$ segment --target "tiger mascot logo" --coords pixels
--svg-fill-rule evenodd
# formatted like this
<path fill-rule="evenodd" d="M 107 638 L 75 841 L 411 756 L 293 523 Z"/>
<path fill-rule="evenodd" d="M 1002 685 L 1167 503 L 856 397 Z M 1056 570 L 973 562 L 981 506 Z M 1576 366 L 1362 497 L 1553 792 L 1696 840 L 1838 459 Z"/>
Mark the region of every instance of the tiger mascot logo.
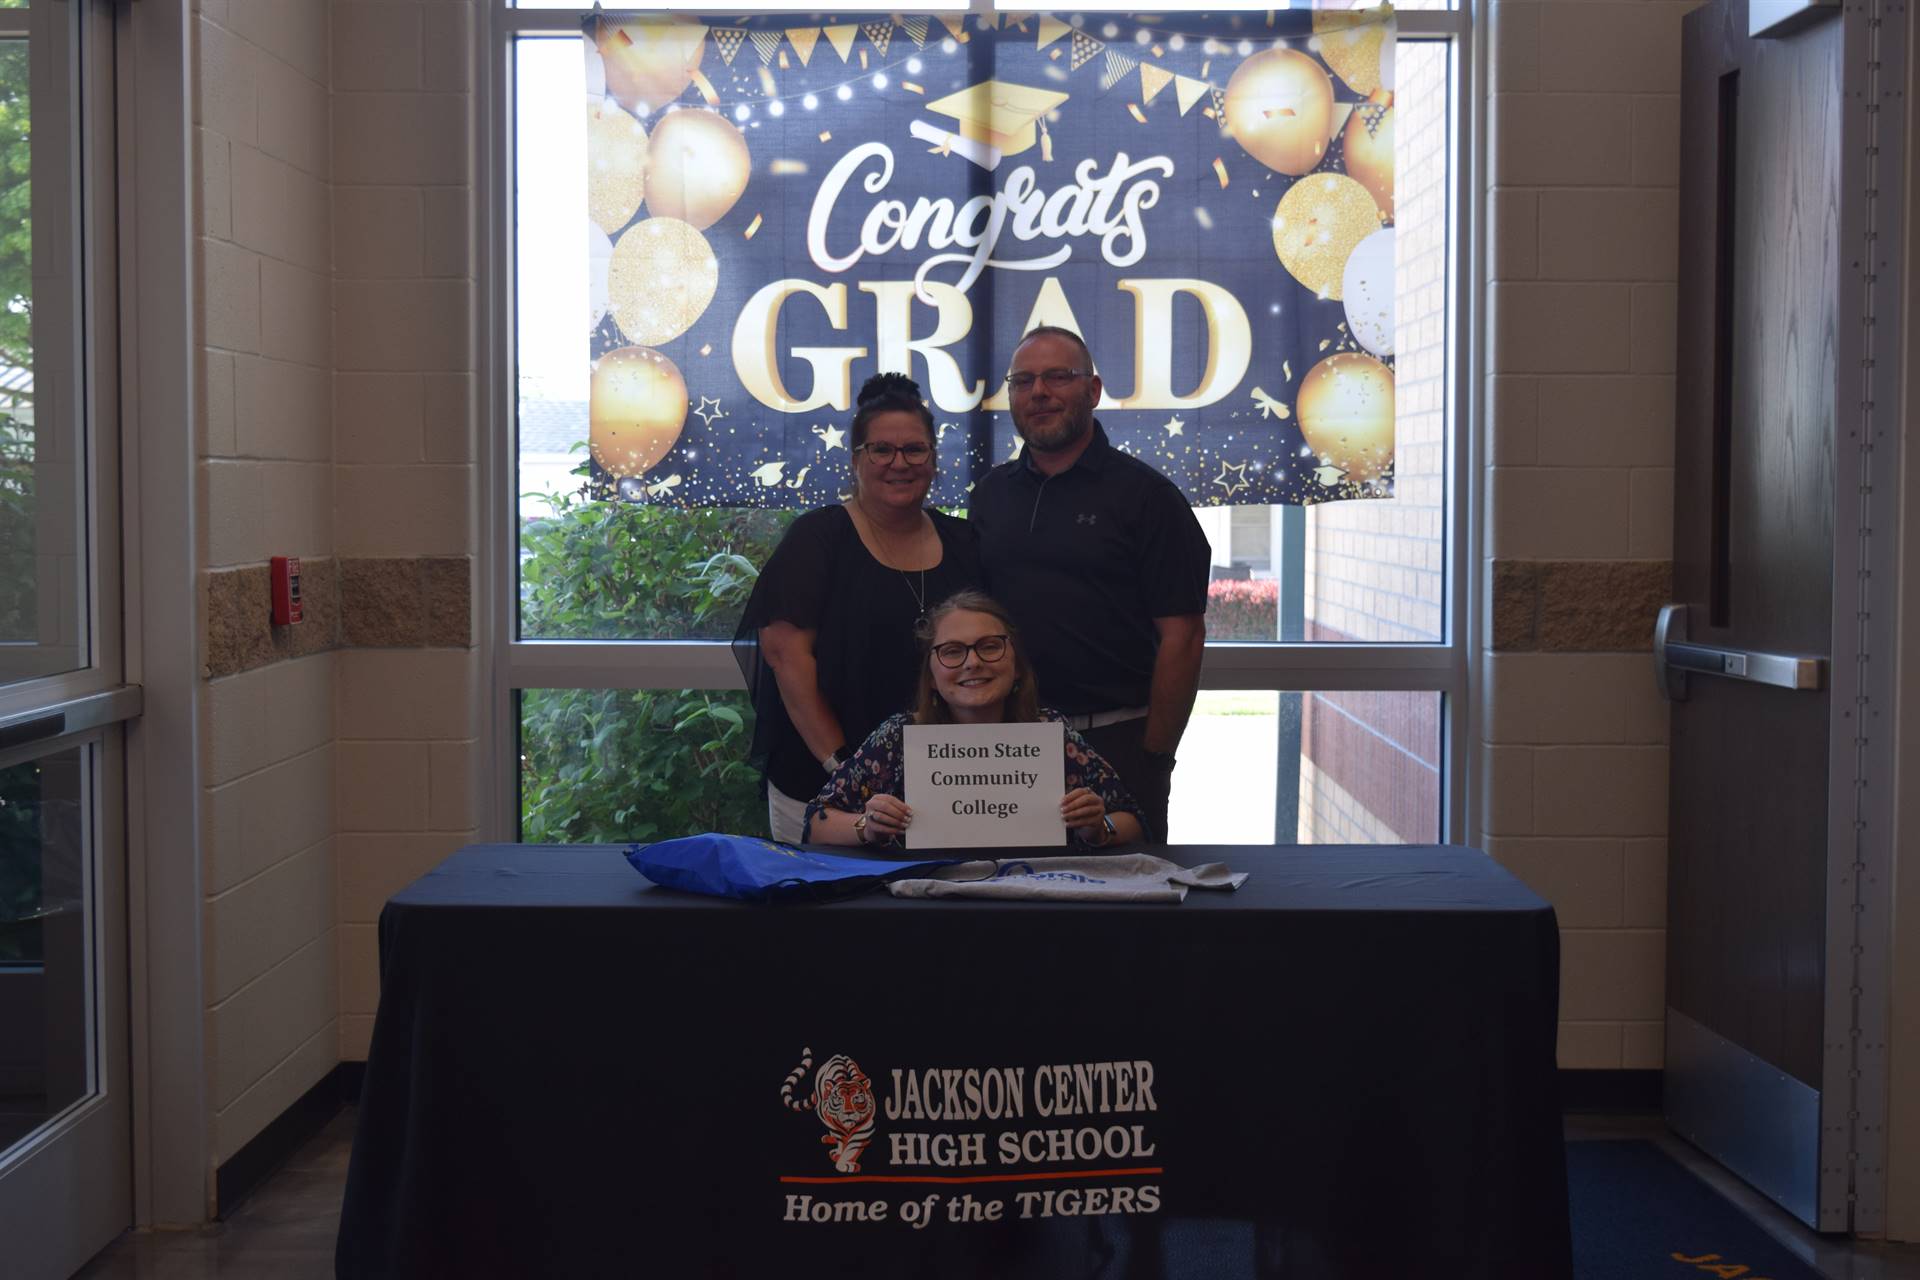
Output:
<path fill-rule="evenodd" d="M 781 1088 L 782 1102 L 795 1112 L 813 1111 L 829 1131 L 820 1141 L 830 1146 L 835 1170 L 844 1173 L 857 1173 L 860 1168 L 859 1157 L 873 1138 L 877 1110 L 870 1080 L 854 1060 L 838 1053 L 821 1064 L 815 1076 L 813 1090 L 803 1101 L 795 1101 L 793 1090 L 813 1065 L 810 1047 L 803 1047 L 801 1063 L 788 1075 Z"/>

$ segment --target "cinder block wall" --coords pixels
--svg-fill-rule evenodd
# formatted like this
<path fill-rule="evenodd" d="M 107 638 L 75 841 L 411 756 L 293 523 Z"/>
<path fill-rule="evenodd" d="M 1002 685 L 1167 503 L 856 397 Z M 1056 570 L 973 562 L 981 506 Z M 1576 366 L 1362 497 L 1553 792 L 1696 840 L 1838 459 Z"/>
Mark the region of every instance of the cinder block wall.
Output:
<path fill-rule="evenodd" d="M 1680 22 L 1694 0 L 1495 0 L 1490 10 L 1489 303 L 1484 572 L 1488 613 L 1479 670 L 1482 795 L 1478 840 L 1557 907 L 1563 932 L 1560 1064 L 1568 1068 L 1659 1068 L 1663 1056 L 1668 717 L 1650 676 L 1650 628 L 1671 587 Z"/>
<path fill-rule="evenodd" d="M 376 918 L 386 898 L 476 835 L 474 788 L 479 699 L 472 582 L 480 488 L 474 464 L 474 238 L 472 45 L 476 0 L 334 0 L 333 25 L 334 471 L 345 632 L 338 660 L 336 816 L 339 854 L 340 1057 L 364 1060 L 378 996 Z"/>
<path fill-rule="evenodd" d="M 201 375 L 198 487 L 204 686 L 201 694 L 206 1027 L 213 1162 L 223 1162 L 332 1068 L 338 1056 L 334 824 L 334 509 L 332 452 L 327 13 L 324 1 L 201 0 L 195 26 Z M 296 629 L 268 625 L 268 556 L 302 556 L 309 618 Z"/>
<path fill-rule="evenodd" d="M 199 467 L 208 1036 L 213 1163 L 223 1163 L 343 1059 L 364 1059 L 377 992 L 373 922 L 385 897 L 474 836 L 477 703 L 472 580 L 474 554 L 472 36 L 475 0 L 199 0 L 195 25 L 202 413 Z M 303 557 L 305 621 L 289 628 L 269 624 L 268 557 L 281 554 Z"/>

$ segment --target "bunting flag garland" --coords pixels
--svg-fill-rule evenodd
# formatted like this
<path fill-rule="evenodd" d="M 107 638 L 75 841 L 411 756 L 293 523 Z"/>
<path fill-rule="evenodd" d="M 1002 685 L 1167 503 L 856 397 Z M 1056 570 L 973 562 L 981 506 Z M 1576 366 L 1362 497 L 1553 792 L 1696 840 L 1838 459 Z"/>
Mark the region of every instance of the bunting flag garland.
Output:
<path fill-rule="evenodd" d="M 783 31 L 754 31 L 751 38 L 764 66 L 770 63 L 778 50 L 784 37 Z"/>
<path fill-rule="evenodd" d="M 859 28 L 853 24 L 843 24 L 824 27 L 823 33 L 844 64 L 849 58 Z"/>
<path fill-rule="evenodd" d="M 1106 48 L 1105 44 L 1076 30 L 1071 36 L 1071 69 L 1076 71 L 1082 66 Z"/>
<path fill-rule="evenodd" d="M 712 28 L 711 34 L 724 62 L 730 67 L 748 33 L 744 29 L 732 28 Z"/>
<path fill-rule="evenodd" d="M 922 15 L 902 16 L 899 24 L 908 34 L 917 48 L 924 48 L 929 33 L 929 19 Z"/>
<path fill-rule="evenodd" d="M 893 29 L 892 21 L 882 21 L 863 25 L 861 29 L 883 58 L 886 55 Z"/>
<path fill-rule="evenodd" d="M 1207 95 L 1209 87 L 1205 81 L 1181 75 L 1175 75 L 1175 90 L 1181 116 L 1185 116 L 1199 100 Z"/>
<path fill-rule="evenodd" d="M 940 19 L 942 23 L 956 41 L 960 43 L 967 43 L 971 37 L 964 24 L 965 15 L 941 14 Z"/>
<path fill-rule="evenodd" d="M 811 55 L 821 34 L 820 28 L 787 28 L 785 35 L 797 54 L 803 67 L 810 65 Z"/>
<path fill-rule="evenodd" d="M 1150 104 L 1153 100 L 1174 78 L 1172 73 L 1150 63 L 1141 63 L 1140 68 L 1140 76 L 1143 96 L 1142 105 Z"/>
<path fill-rule="evenodd" d="M 1039 21 L 1036 48 L 1044 48 L 1049 44 L 1071 32 L 1072 28 L 1064 22 L 1049 16 L 1042 16 Z"/>
<path fill-rule="evenodd" d="M 1108 48 L 1106 52 L 1106 65 L 1101 80 L 1102 92 L 1109 91 L 1139 65 L 1137 59 Z"/>

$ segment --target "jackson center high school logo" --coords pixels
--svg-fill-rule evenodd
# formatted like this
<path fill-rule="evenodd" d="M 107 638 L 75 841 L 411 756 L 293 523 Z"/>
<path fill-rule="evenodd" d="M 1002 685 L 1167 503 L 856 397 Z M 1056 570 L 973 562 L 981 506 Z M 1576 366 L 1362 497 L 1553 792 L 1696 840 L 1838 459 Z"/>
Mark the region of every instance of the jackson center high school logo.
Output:
<path fill-rule="evenodd" d="M 987 1067 L 891 1068 L 885 1096 L 876 1096 L 873 1081 L 852 1057 L 837 1053 L 821 1062 L 809 1089 L 803 1083 L 815 1066 L 810 1046 L 779 1087 L 782 1104 L 790 1112 L 812 1112 L 828 1131 L 820 1137 L 835 1174 L 803 1167 L 781 1175 L 778 1182 L 810 1189 L 785 1191 L 783 1221 L 808 1223 L 896 1221 L 920 1229 L 935 1221 L 984 1223 L 1062 1216 L 1158 1213 L 1163 1200 L 1154 1126 L 1159 1109 L 1154 1064 L 1145 1059 Z M 939 1188 L 921 1195 L 910 1184 Z M 880 1118 L 889 1121 L 885 1135 L 877 1133 Z"/>

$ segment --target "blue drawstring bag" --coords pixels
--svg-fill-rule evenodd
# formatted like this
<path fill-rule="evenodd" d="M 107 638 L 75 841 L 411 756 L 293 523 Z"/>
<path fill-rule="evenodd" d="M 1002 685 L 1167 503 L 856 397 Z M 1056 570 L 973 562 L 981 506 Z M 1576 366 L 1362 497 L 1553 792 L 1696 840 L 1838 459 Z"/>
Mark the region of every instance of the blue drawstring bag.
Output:
<path fill-rule="evenodd" d="M 628 846 L 625 857 L 639 873 L 657 885 L 682 891 L 762 902 L 814 901 L 858 895 L 890 880 L 961 861 L 955 857 L 907 861 L 821 853 L 764 839 L 709 833 L 649 844 Z"/>

